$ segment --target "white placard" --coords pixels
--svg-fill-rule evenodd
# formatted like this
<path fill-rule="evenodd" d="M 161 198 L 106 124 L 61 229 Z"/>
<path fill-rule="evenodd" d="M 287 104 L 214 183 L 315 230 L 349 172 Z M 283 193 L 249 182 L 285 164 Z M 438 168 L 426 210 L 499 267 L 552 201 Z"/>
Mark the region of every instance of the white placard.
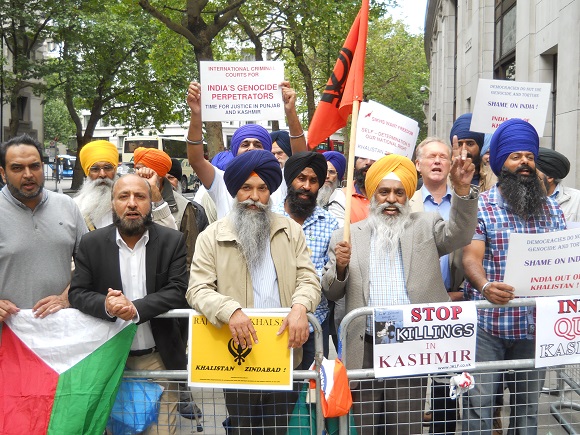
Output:
<path fill-rule="evenodd" d="M 200 78 L 202 90 L 202 120 L 208 121 L 282 120 L 285 116 L 280 84 L 284 81 L 284 63 L 271 61 L 265 62 L 213 62 L 205 61 L 200 63 Z"/>
<path fill-rule="evenodd" d="M 571 295 L 580 293 L 580 228 L 537 234 L 514 233 L 510 234 L 504 278 L 504 282 L 514 287 L 516 296 L 542 296 Z"/>
<path fill-rule="evenodd" d="M 536 323 L 543 326 L 536 329 L 536 346 L 535 363 L 536 367 L 545 367 L 566 364 L 577 364 L 580 351 L 580 292 L 574 297 L 550 297 L 539 299 L 536 308 Z"/>
<path fill-rule="evenodd" d="M 357 126 L 355 156 L 377 160 L 388 154 L 399 154 L 411 158 L 415 147 L 419 131 L 419 127 L 417 122 L 377 102 L 371 101 L 361 103 Z"/>
<path fill-rule="evenodd" d="M 428 373 L 462 371 L 473 368 L 475 364 L 476 334 L 477 328 L 477 314 L 474 302 L 451 302 L 449 303 L 393 306 L 386 308 L 375 308 L 373 321 L 374 329 L 374 369 L 376 378 L 404 376 Z"/>
<path fill-rule="evenodd" d="M 513 118 L 520 118 L 532 124 L 540 137 L 543 136 L 549 102 L 551 83 L 519 82 L 504 80 L 479 79 L 478 86 L 470 129 L 472 131 L 486 133 L 493 133 L 503 121 Z"/>

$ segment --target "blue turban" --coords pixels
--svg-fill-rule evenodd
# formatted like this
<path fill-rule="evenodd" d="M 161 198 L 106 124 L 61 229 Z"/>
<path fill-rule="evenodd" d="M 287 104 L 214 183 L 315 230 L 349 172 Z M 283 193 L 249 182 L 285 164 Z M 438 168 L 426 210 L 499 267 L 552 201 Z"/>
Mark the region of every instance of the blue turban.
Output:
<path fill-rule="evenodd" d="M 335 151 L 328 151 L 323 153 L 323 155 L 327 161 L 331 163 L 335 168 L 338 175 L 338 179 L 339 183 L 343 178 L 346 167 L 347 162 L 345 156 L 339 152 Z"/>
<path fill-rule="evenodd" d="M 454 123 L 451 129 L 450 136 L 450 142 L 453 143 L 453 136 L 456 135 L 459 140 L 466 139 L 473 139 L 479 145 L 480 151 L 483 146 L 484 142 L 484 134 L 476 132 L 470 131 L 470 127 L 472 119 L 472 113 L 466 113 L 457 118 Z"/>
<path fill-rule="evenodd" d="M 255 124 L 245 124 L 237 129 L 234 133 L 231 140 L 231 151 L 234 156 L 237 156 L 238 152 L 241 142 L 248 138 L 255 138 L 259 140 L 262 144 L 264 150 L 271 151 L 272 145 L 272 141 L 268 132 L 265 128 L 259 125 Z"/>
<path fill-rule="evenodd" d="M 532 152 L 537 159 L 539 148 L 539 137 L 534 127 L 530 123 L 517 118 L 512 118 L 502 123 L 493 134 L 490 145 L 490 156 L 489 163 L 494 174 L 499 175 L 507 158 L 511 153 L 518 152 Z"/>
<path fill-rule="evenodd" d="M 230 161 L 233 160 L 234 157 L 230 151 L 222 151 L 214 156 L 211 161 L 211 164 L 215 167 L 221 170 L 225 170 Z"/>
<path fill-rule="evenodd" d="M 254 171 L 266 184 L 271 194 L 277 190 L 282 181 L 282 172 L 278 161 L 270 151 L 262 150 L 254 150 L 250 152 L 245 152 L 233 159 L 228 165 L 224 174 L 224 181 L 228 191 L 232 197 L 235 197 L 242 185 L 246 182 Z"/>
<path fill-rule="evenodd" d="M 292 156 L 292 149 L 290 143 L 290 137 L 288 131 L 279 130 L 278 131 L 274 131 L 270 133 L 272 143 L 276 142 L 278 146 L 282 149 L 287 156 Z"/>
<path fill-rule="evenodd" d="M 489 152 L 491 140 L 493 134 L 485 134 L 484 143 L 483 147 L 481 148 L 480 155 L 481 156 L 485 155 L 488 151 Z"/>

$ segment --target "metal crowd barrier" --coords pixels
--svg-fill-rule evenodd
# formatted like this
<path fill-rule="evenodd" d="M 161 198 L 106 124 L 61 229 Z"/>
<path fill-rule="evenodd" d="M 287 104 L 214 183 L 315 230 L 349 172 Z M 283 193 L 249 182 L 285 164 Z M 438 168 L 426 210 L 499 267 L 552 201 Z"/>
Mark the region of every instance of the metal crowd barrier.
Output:
<path fill-rule="evenodd" d="M 183 413 L 172 413 L 171 417 L 175 417 L 175 427 L 159 427 L 159 433 L 191 434 L 195 433 L 214 434 L 230 434 L 235 432 L 228 426 L 228 417 L 222 388 L 190 388 L 186 386 L 187 380 L 187 370 L 146 371 L 126 370 L 123 377 L 125 381 L 140 381 L 147 380 L 152 383 L 160 383 L 177 396 L 185 397 L 190 390 L 192 400 L 199 409 L 197 414 L 195 407 L 190 406 L 188 417 L 184 417 Z M 300 392 L 310 379 L 314 379 L 317 385 L 314 403 L 306 403 L 309 416 L 315 414 L 315 418 L 309 418 L 293 419 L 294 425 L 290 427 L 275 426 L 264 430 L 264 434 L 277 434 L 288 433 L 296 435 L 313 434 L 317 432 L 314 427 L 323 428 L 325 423 L 321 408 L 320 395 L 320 381 L 317 370 L 293 370 L 293 381 L 295 388 Z M 322 328 L 314 315 L 308 313 L 308 319 L 314 328 L 315 346 L 315 360 L 317 367 L 321 364 L 323 353 Z M 188 318 L 192 310 L 188 309 L 179 309 L 170 311 L 157 317 L 170 318 Z M 256 428 L 240 430 L 240 433 L 256 434 L 263 433 Z M 167 413 L 170 408 L 162 403 L 160 407 L 160 414 Z M 291 413 L 296 403 L 292 402 L 290 407 Z"/>
<path fill-rule="evenodd" d="M 501 410 L 501 415 L 496 419 L 500 427 L 491 431 L 493 435 L 505 434 L 534 433 L 545 435 L 575 434 L 580 433 L 580 413 L 576 413 L 580 408 L 580 359 L 578 364 L 550 368 L 546 370 L 545 386 L 541 391 L 548 394 L 541 394 L 538 406 L 538 428 L 517 428 L 510 418 L 510 394 L 505 389 L 497 394 L 498 402 L 496 410 Z M 503 361 L 476 362 L 474 369 L 469 370 L 470 374 L 489 373 L 501 373 L 505 375 L 504 386 L 510 386 L 509 379 L 511 374 L 518 372 L 528 375 L 536 372 L 534 358 Z M 339 435 L 346 435 L 372 433 L 380 433 L 370 427 L 358 425 L 352 415 L 364 422 L 364 416 L 356 413 L 365 411 L 353 407 L 349 416 L 340 417 Z M 342 320 L 338 337 L 343 347 L 343 363 L 347 364 L 346 356 L 349 344 L 348 337 L 350 323 L 359 317 L 373 314 L 374 308 L 366 307 L 349 312 Z M 455 428 L 438 431 L 432 427 L 427 414 L 423 415 L 425 420 L 421 433 L 450 434 L 462 434 L 462 424 L 463 412 L 461 399 L 457 399 L 457 403 L 456 418 Z M 356 369 L 347 371 L 352 390 L 359 381 L 372 389 L 372 381 L 377 379 L 373 369 Z M 412 379 L 424 378 L 421 384 L 424 393 L 421 399 L 426 405 L 425 411 L 429 411 L 430 394 L 431 389 L 426 386 L 433 381 L 427 374 L 410 377 L 396 378 L 404 383 Z M 414 434 L 407 423 L 400 423 L 386 429 L 387 434 Z M 536 306 L 536 298 L 523 298 L 508 302 L 507 307 Z M 486 308 L 499 307 L 486 301 L 474 301 L 476 308 Z M 404 392 L 404 388 L 415 388 L 398 386 L 400 392 Z M 551 396 L 559 396 L 555 402 Z"/>

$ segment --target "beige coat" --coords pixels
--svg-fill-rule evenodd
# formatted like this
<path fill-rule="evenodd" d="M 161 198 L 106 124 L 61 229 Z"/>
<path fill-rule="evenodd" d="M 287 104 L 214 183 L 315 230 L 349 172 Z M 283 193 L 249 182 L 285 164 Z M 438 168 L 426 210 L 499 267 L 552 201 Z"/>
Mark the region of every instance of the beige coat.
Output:
<path fill-rule="evenodd" d="M 228 216 L 212 224 L 199 234 L 190 273 L 189 285 L 186 296 L 188 303 L 196 310 L 206 316 L 211 323 L 217 326 L 228 322 L 234 311 L 239 308 L 252 308 L 254 304 L 253 297 L 253 288 L 250 274 L 238 248 L 236 238 Z M 281 305 L 285 308 L 297 303 L 304 305 L 309 313 L 313 313 L 319 303 L 321 295 L 320 282 L 310 258 L 303 231 L 300 225 L 290 219 L 273 213 L 270 231 L 271 252 L 277 274 Z"/>

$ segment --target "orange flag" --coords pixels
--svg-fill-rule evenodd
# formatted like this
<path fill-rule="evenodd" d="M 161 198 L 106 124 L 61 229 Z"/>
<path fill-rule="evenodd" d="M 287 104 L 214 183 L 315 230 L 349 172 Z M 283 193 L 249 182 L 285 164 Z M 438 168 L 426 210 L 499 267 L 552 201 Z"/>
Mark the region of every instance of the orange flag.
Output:
<path fill-rule="evenodd" d="M 328 81 L 308 129 L 308 146 L 312 149 L 339 129 L 345 126 L 349 114 L 351 114 L 353 100 L 362 101 L 363 95 L 364 69 L 368 28 L 369 0 L 363 0 L 361 8 L 350 30 L 336 63 L 332 74 Z"/>

